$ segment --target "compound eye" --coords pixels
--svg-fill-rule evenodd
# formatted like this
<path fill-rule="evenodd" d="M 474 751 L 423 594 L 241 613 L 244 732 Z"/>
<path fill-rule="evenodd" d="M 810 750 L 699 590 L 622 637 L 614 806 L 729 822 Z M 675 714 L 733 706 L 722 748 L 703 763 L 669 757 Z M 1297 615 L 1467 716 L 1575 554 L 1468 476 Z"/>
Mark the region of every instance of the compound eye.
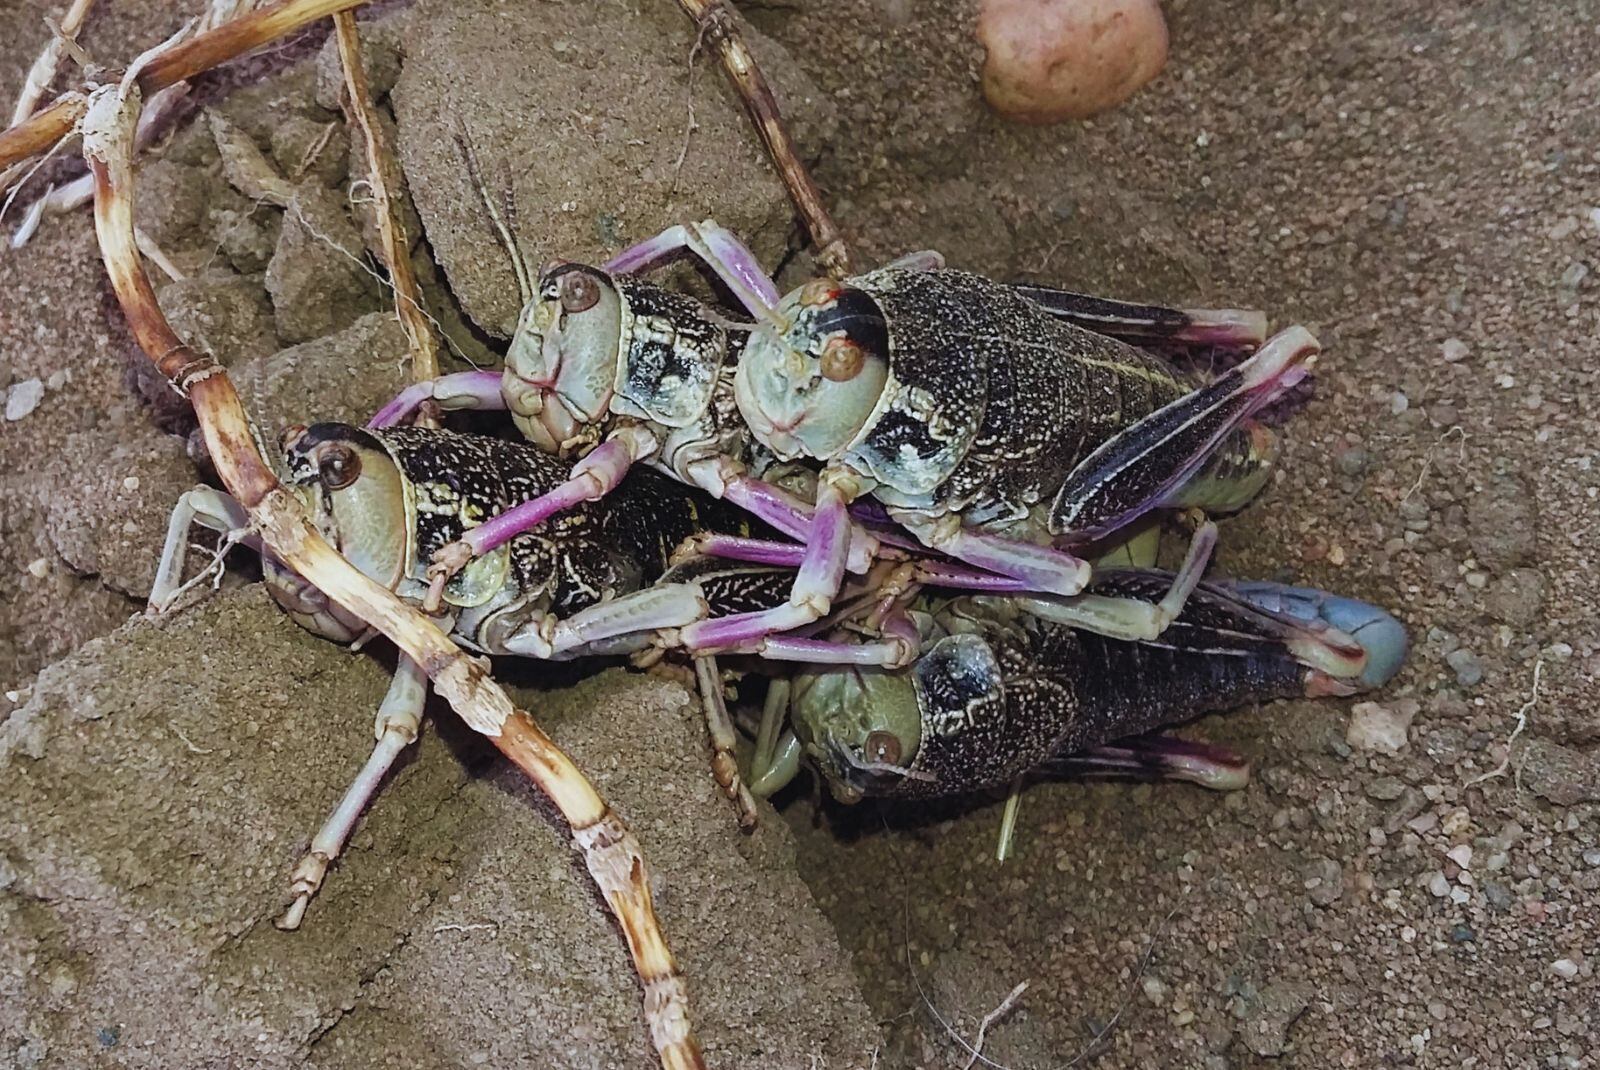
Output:
<path fill-rule="evenodd" d="M 865 760 L 875 764 L 898 765 L 902 754 L 902 747 L 899 738 L 891 732 L 883 731 L 874 731 L 867 736 L 863 750 Z"/>
<path fill-rule="evenodd" d="M 866 363 L 866 352 L 860 345 L 845 338 L 835 338 L 828 341 L 824 348 L 820 361 L 820 373 L 831 382 L 846 382 L 858 376 Z"/>
<path fill-rule="evenodd" d="M 280 451 L 286 454 L 291 450 L 308 429 L 305 425 L 295 424 L 284 428 L 279 437 L 279 445 Z"/>
<path fill-rule="evenodd" d="M 563 309 L 568 313 L 580 313 L 592 308 L 598 303 L 600 296 L 599 285 L 594 277 L 582 271 L 571 271 L 562 276 L 560 283 L 559 298 Z"/>
<path fill-rule="evenodd" d="M 328 490 L 335 491 L 348 487 L 358 479 L 361 473 L 361 462 L 359 456 L 350 446 L 340 443 L 332 443 L 325 446 L 318 454 L 319 479 Z"/>

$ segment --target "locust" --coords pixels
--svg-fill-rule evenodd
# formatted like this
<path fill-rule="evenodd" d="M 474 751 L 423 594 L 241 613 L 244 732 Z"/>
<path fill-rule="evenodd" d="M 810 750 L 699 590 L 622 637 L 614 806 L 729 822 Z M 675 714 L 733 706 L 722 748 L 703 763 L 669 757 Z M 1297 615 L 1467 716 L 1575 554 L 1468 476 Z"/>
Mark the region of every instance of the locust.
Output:
<path fill-rule="evenodd" d="M 462 372 L 411 388 L 373 417 L 375 428 L 396 424 L 429 400 L 447 407 L 506 408 L 527 438 L 550 452 L 581 455 L 564 485 L 482 524 L 436 554 L 430 572 L 436 586 L 480 555 L 580 502 L 605 496 L 636 464 L 647 464 L 743 508 L 805 546 L 731 538 L 704 547 L 717 555 L 800 566 L 790 599 L 760 614 L 701 622 L 680 631 L 679 640 L 689 652 L 751 652 L 763 639 L 824 618 L 847 573 L 864 574 L 885 554 L 930 550 L 947 559 L 942 579 L 951 585 L 1064 596 L 1078 623 L 1128 637 L 1159 634 L 1205 566 L 1216 530 L 1200 522 L 1188 563 L 1159 604 L 1079 596 L 1090 574 L 1087 562 L 1058 547 L 1115 536 L 1158 510 L 1236 511 L 1253 498 L 1270 476 L 1277 434 L 1249 417 L 1298 382 L 1317 346 L 1303 328 L 1282 333 L 1239 367 L 1205 385 L 1132 342 L 1249 349 L 1262 341 L 1264 317 L 1239 310 L 1176 310 L 1030 286 L 1011 286 L 944 268 L 938 254 L 920 253 L 839 285 L 819 279 L 782 298 L 747 248 L 709 221 L 675 228 L 597 267 L 557 262 L 532 283 L 502 373 Z M 752 317 L 747 323 L 635 276 L 687 252 L 706 262 Z M 815 503 L 799 498 L 761 476 L 776 458 L 816 465 Z M 869 491 L 886 513 L 889 528 L 852 523 L 846 507 Z M 884 648 L 897 665 L 910 661 L 913 648 Z M 515 248 L 501 214 L 492 212 L 509 250 Z"/>
<path fill-rule="evenodd" d="M 917 599 L 910 613 L 923 639 L 923 653 L 907 668 L 812 666 L 771 685 L 749 780 L 758 797 L 779 791 L 809 761 L 837 800 L 850 804 L 869 796 L 917 800 L 967 794 L 1012 786 L 1024 775 L 1067 774 L 1186 780 L 1217 789 L 1243 786 L 1249 764 L 1220 748 L 1164 734 L 1164 730 L 1206 713 L 1281 698 L 1343 696 L 1380 687 L 1397 673 L 1407 653 L 1407 633 L 1394 617 L 1372 604 L 1316 590 L 1263 582 L 1206 583 L 1196 589 L 1164 635 L 1150 641 L 1116 639 L 1033 614 L 1024 598 L 933 592 Z M 1120 569 L 1100 572 L 1093 588 L 1103 594 L 1143 600 L 1159 600 L 1171 577 L 1154 569 Z M 1326 651 L 1353 641 L 1354 647 L 1338 666 L 1330 665 Z M 792 727 L 779 733 L 785 712 Z"/>
<path fill-rule="evenodd" d="M 455 576 L 444 592 L 443 624 L 460 645 L 483 654 L 552 659 L 643 649 L 712 610 L 706 593 L 696 581 L 659 582 L 676 548 L 691 536 L 714 532 L 738 537 L 760 532 L 745 513 L 652 473 L 640 472 L 613 496 L 569 511 L 539 530 L 518 536 Z M 564 461 L 531 445 L 440 429 L 399 427 L 377 432 L 335 422 L 286 429 L 280 441 L 288 485 L 325 538 L 361 571 L 408 601 L 421 602 L 428 588 L 425 571 L 430 553 L 491 515 L 558 486 L 568 471 Z M 156 613 L 169 609 L 188 585 L 182 581 L 190 530 L 195 524 L 224 533 L 224 548 L 242 542 L 261 552 L 268 591 L 294 620 L 316 635 L 341 643 L 365 642 L 369 629 L 261 546 L 239 504 L 223 492 L 202 485 L 183 495 L 173 513 L 150 601 Z M 413 662 L 402 658 L 375 720 L 375 751 L 293 872 L 284 928 L 295 928 L 385 773 L 419 731 L 427 680 Z M 741 824 L 754 823 L 754 802 L 739 779 L 732 755 L 733 729 L 724 720 L 710 725 L 714 746 L 713 766 L 722 789 L 740 808 Z M 799 639 L 791 650 L 774 650 L 770 656 L 815 658 L 824 644 Z M 707 708 L 708 718 L 727 717 L 719 702 Z M 714 664 L 700 670 L 707 681 L 716 676 Z"/>

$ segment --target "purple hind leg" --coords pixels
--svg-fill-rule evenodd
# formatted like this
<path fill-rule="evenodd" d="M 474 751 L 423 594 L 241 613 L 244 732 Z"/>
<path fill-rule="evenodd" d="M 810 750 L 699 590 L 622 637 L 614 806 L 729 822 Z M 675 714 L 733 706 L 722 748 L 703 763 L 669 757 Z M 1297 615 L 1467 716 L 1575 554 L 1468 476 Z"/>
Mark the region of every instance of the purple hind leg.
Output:
<path fill-rule="evenodd" d="M 1049 764 L 1052 771 L 1068 775 L 1091 777 L 1126 777 L 1142 780 L 1171 780 L 1189 782 L 1213 790 L 1238 790 L 1248 785 L 1250 773 L 1249 763 L 1229 750 L 1215 745 L 1162 734 L 1155 734 L 1123 740 L 1052 760 Z"/>
<path fill-rule="evenodd" d="M 848 495 L 834 479 L 819 480 L 817 500 L 803 558 L 788 600 L 776 608 L 703 621 L 686 628 L 680 633 L 683 644 L 692 653 L 748 648 L 773 635 L 809 625 L 826 615 L 845 578 L 852 525 L 848 513 Z"/>
<path fill-rule="evenodd" d="M 1083 328 L 1138 344 L 1174 343 L 1195 346 L 1217 346 L 1230 349 L 1253 349 L 1266 338 L 1267 318 L 1261 311 L 1233 309 L 1180 309 L 1117 300 L 1031 284 L 1014 284 L 1014 289 L 1058 317 Z"/>
<path fill-rule="evenodd" d="M 1204 386 L 1155 411 L 1108 440 L 1077 466 L 1060 488 L 1050 513 L 1050 530 L 1071 539 L 1087 541 L 1110 535 L 1155 510 L 1177 503 L 1185 487 L 1233 431 L 1258 410 L 1276 400 L 1305 377 L 1319 349 L 1316 339 L 1303 327 L 1291 327 L 1268 340 L 1254 356 Z"/>
<path fill-rule="evenodd" d="M 404 422 L 425 402 L 432 401 L 444 409 L 500 410 L 507 406 L 501 390 L 502 372 L 470 371 L 445 375 L 438 378 L 413 384 L 380 409 L 368 422 L 368 428 L 380 429 Z"/>
<path fill-rule="evenodd" d="M 657 236 L 632 246 L 604 264 L 603 270 L 616 274 L 634 274 L 655 269 L 689 252 L 708 265 L 757 319 L 769 319 L 782 296 L 753 253 L 729 231 L 709 219 L 697 224 L 687 224 L 670 227 Z"/>
<path fill-rule="evenodd" d="M 1064 551 L 956 525 L 946 516 L 933 521 L 924 514 L 891 508 L 890 516 L 915 535 L 927 547 L 983 571 L 1020 581 L 1028 592 L 1069 596 L 1079 594 L 1087 584 L 1092 570 L 1088 562 Z"/>
<path fill-rule="evenodd" d="M 722 535 L 703 535 L 691 537 L 689 552 L 701 555 L 797 569 L 802 564 L 806 550 L 805 545 Z M 950 561 L 927 559 L 914 562 L 914 581 L 932 586 L 989 593 L 1030 593 L 1033 589 L 1026 581 L 985 572 Z"/>
<path fill-rule="evenodd" d="M 653 453 L 659 446 L 653 435 L 642 427 L 634 426 L 619 431 L 577 463 L 570 478 L 552 491 L 516 506 L 465 532 L 459 540 L 441 547 L 434 555 L 428 569 L 430 588 L 425 606 L 431 610 L 440 604 L 445 583 L 474 558 L 503 544 L 559 513 L 604 496 L 616 488 L 633 464 Z"/>

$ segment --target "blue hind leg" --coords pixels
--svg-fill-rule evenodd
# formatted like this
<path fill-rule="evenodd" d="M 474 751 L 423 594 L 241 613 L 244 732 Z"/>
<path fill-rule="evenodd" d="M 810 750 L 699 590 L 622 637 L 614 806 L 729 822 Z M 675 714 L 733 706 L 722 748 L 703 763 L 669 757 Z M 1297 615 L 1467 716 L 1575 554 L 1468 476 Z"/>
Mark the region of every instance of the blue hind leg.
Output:
<path fill-rule="evenodd" d="M 1232 595 L 1264 611 L 1306 621 L 1321 621 L 1353 638 L 1366 652 L 1366 662 L 1357 682 L 1362 691 L 1380 687 L 1394 677 L 1404 662 L 1410 644 L 1404 626 L 1389 613 L 1372 604 L 1311 588 L 1297 587 L 1261 581 L 1219 583 Z"/>

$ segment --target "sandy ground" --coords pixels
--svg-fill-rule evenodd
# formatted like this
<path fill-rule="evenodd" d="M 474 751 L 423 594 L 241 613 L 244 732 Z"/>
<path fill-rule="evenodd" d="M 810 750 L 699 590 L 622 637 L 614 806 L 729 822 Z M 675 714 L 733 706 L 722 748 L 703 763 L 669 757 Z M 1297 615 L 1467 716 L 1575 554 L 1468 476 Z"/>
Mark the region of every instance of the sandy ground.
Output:
<path fill-rule="evenodd" d="M 1285 703 L 1200 722 L 1195 729 L 1252 757 L 1255 784 L 1227 798 L 1188 789 L 1045 783 L 1028 792 L 1013 860 L 993 862 L 997 801 L 928 812 L 816 809 L 801 791 L 751 839 L 738 837 L 702 771 L 698 728 L 676 687 L 615 672 L 525 696 L 640 830 L 713 1062 L 723 1066 L 963 1066 L 978 1020 L 1024 980 L 1030 987 L 988 1035 L 984 1055 L 1006 1066 L 1600 1066 L 1600 822 L 1600 624 L 1591 595 L 1600 524 L 1594 349 L 1600 222 L 1592 4 L 1168 4 L 1173 58 L 1165 75 L 1113 117 L 1039 131 L 1000 125 L 980 104 L 968 7 L 939 0 L 797 0 L 746 8 L 824 185 L 864 262 L 931 245 L 965 268 L 1189 305 L 1253 305 L 1315 329 L 1326 346 L 1315 400 L 1296 421 L 1277 485 L 1224 532 L 1221 568 L 1239 575 L 1292 578 L 1393 606 L 1417 639 L 1412 663 L 1377 701 L 1413 722 L 1400 754 L 1351 749 L 1348 703 Z M 239 583 L 166 623 L 133 622 L 172 500 L 198 477 L 175 405 L 129 379 L 129 342 L 107 299 L 87 216 L 79 212 L 0 260 L 0 383 L 19 416 L 0 425 L 0 834 L 0 1053 L 17 1065 L 648 1065 L 626 958 L 544 806 L 447 717 L 393 781 L 297 936 L 268 925 L 295 854 L 364 752 L 383 669 L 305 637 Z M 784 202 L 712 67 L 688 73 L 693 36 L 667 2 L 524 3 L 391 9 L 366 32 L 420 223 L 416 258 L 459 357 L 486 360 L 518 307 L 511 264 L 467 184 L 458 144 L 472 145 L 484 183 L 513 202 L 524 259 L 597 256 L 685 217 L 717 216 L 775 261 L 789 237 Z M 365 229 L 326 51 L 310 41 L 242 89 L 200 93 L 298 186 L 295 212 L 254 204 L 224 178 L 208 118 L 192 119 L 141 175 L 142 224 L 189 277 L 161 292 L 176 322 L 230 364 L 262 426 L 368 411 L 399 382 L 401 343 L 363 260 Z M 96 14 L 84 44 L 109 62 L 171 31 L 182 17 L 158 4 L 116 4 Z M 0 62 L 0 98 L 9 101 L 57 5 L 0 0 L 0 24 L 17 28 Z"/>

